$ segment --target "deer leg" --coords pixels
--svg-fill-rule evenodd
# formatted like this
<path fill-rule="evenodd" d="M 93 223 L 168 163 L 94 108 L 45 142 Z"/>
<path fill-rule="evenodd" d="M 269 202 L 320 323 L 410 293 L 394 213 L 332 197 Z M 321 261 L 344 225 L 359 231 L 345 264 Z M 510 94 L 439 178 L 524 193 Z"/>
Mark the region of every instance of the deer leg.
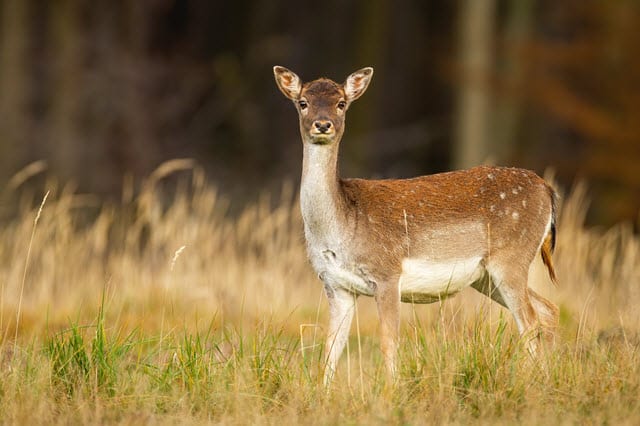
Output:
<path fill-rule="evenodd" d="M 528 295 L 533 307 L 536 311 L 541 333 L 545 341 L 552 343 L 555 337 L 555 334 L 559 318 L 559 311 L 557 306 L 545 298 L 536 293 L 535 291 L 528 287 Z"/>
<path fill-rule="evenodd" d="M 392 281 L 394 285 L 378 286 L 376 297 L 377 306 L 380 322 L 381 344 L 381 349 L 383 356 L 388 377 L 392 379 L 395 378 L 396 370 L 396 363 L 400 317 L 399 319 L 400 303 L 399 283 Z"/>
<path fill-rule="evenodd" d="M 355 302 L 355 295 L 344 290 L 340 289 L 334 289 L 325 285 L 329 308 L 329 328 L 325 347 L 326 353 L 326 362 L 324 380 L 325 386 L 330 383 L 335 373 L 338 360 L 344 348 L 347 341 L 354 312 Z"/>
<path fill-rule="evenodd" d="M 527 348 L 532 355 L 536 354 L 539 340 L 538 319 L 538 315 L 535 307 L 530 298 L 530 291 L 527 286 L 527 274 L 516 271 L 510 271 L 510 273 L 498 274 L 491 274 L 492 284 L 483 288 L 482 292 L 488 295 L 495 301 L 508 308 L 515 320 L 520 334 L 526 341 Z"/>
<path fill-rule="evenodd" d="M 492 280 L 489 275 L 484 275 L 483 278 L 471 284 L 471 287 L 488 297 L 502 306 L 509 309 L 497 288 L 494 284 Z"/>

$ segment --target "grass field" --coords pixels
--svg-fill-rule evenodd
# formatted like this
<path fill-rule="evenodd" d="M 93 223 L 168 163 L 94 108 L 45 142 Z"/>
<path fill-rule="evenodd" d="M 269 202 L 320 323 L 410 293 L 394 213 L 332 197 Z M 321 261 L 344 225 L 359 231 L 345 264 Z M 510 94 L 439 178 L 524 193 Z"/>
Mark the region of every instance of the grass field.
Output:
<path fill-rule="evenodd" d="M 555 260 L 560 286 L 552 287 L 540 262 L 536 262 L 531 285 L 562 307 L 557 346 L 532 363 L 522 346 L 509 313 L 470 289 L 443 303 L 423 306 L 403 305 L 399 379 L 396 384 L 385 383 L 377 333 L 377 320 L 372 299 L 360 298 L 347 353 L 343 356 L 334 385 L 328 392 L 320 383 L 326 307 L 322 287 L 306 261 L 300 216 L 290 185 L 276 199 L 267 195 L 231 216 L 229 204 L 189 161 L 176 160 L 163 165 L 137 189 L 125 183 L 121 202 L 103 205 L 49 179 L 39 193 L 31 193 L 22 181 L 33 180 L 37 167 L 16 176 L 0 196 L 0 350 L 0 423 L 17 424 L 122 423 L 127 424 L 345 424 L 640 424 L 640 240 L 627 225 L 605 230 L 585 229 L 586 189 L 579 185 L 563 198 Z"/>

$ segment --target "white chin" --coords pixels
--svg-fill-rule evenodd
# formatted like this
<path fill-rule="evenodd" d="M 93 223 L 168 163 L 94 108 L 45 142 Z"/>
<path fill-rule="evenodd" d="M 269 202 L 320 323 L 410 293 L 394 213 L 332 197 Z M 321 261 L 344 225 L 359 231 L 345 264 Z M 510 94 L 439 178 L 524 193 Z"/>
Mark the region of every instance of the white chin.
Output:
<path fill-rule="evenodd" d="M 312 135 L 311 140 L 312 143 L 318 145 L 326 145 L 331 143 L 333 139 L 332 138 L 328 136 L 324 136 Z"/>

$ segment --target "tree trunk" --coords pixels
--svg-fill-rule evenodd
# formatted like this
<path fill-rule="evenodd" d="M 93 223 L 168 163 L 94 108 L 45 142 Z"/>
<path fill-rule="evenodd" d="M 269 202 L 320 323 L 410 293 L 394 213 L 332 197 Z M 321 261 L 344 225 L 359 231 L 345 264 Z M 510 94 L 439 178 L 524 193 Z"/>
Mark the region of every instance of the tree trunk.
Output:
<path fill-rule="evenodd" d="M 6 0 L 0 3 L 0 109 L 0 177 L 3 181 L 23 165 L 26 144 L 28 137 L 27 111 L 28 105 L 28 73 L 29 23 L 29 6 L 30 2 L 21 0 Z"/>
<path fill-rule="evenodd" d="M 80 41 L 82 37 L 79 26 L 80 6 L 76 0 L 65 0 L 57 3 L 55 7 L 51 7 L 51 41 L 54 54 L 52 70 L 52 93 L 50 99 L 49 122 L 49 139 L 47 149 L 55 174 L 64 178 L 81 179 L 82 152 L 88 148 L 83 144 L 91 141 L 80 141 L 79 126 L 82 80 L 81 58 L 82 53 Z"/>
<path fill-rule="evenodd" d="M 499 80 L 502 88 L 501 95 L 496 101 L 490 141 L 491 150 L 498 163 L 509 163 L 513 158 L 519 125 L 520 126 L 522 106 L 523 85 L 525 81 L 526 70 L 523 63 L 524 56 L 523 51 L 526 43 L 530 36 L 533 22 L 533 15 L 535 0 L 510 0 L 504 37 L 504 53 L 501 58 L 500 73 Z"/>
<path fill-rule="evenodd" d="M 377 78 L 383 82 L 384 66 L 388 44 L 390 15 L 392 6 L 388 0 L 374 0 L 363 2 L 362 15 L 359 19 L 355 45 L 357 62 L 357 67 L 374 66 Z M 376 99 L 375 90 L 367 93 L 366 101 L 360 103 L 349 112 L 350 116 L 347 131 L 348 135 L 347 140 L 341 147 L 348 161 L 347 167 L 348 175 L 357 176 L 363 176 L 371 171 L 369 165 L 371 143 L 367 135 L 372 135 L 375 124 L 376 109 L 380 102 Z M 349 74 L 357 69 L 350 69 Z"/>
<path fill-rule="evenodd" d="M 480 164 L 488 159 L 490 152 L 488 140 L 488 132 L 491 104 L 489 81 L 493 58 L 492 49 L 495 11 L 495 0 L 463 0 L 460 4 L 459 31 L 460 35 L 459 45 L 460 83 L 457 102 L 457 120 L 455 134 L 454 164 L 456 168 L 466 168 Z"/>

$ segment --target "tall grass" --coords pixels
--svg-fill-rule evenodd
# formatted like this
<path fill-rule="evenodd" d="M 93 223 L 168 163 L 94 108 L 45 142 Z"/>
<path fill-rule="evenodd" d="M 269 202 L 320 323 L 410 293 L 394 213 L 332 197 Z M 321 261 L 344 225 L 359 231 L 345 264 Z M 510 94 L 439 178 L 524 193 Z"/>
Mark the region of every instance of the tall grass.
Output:
<path fill-rule="evenodd" d="M 332 388 L 327 391 L 320 382 L 326 306 L 319 283 L 306 261 L 300 218 L 291 187 L 286 185 L 278 198 L 267 195 L 231 216 L 228 203 L 189 160 L 174 160 L 161 167 L 136 189 L 126 184 L 121 201 L 103 205 L 49 179 L 41 190 L 51 194 L 43 206 L 43 194 L 27 190 L 28 173 L 1 194 L 0 259 L 0 418 L 3 423 L 233 423 L 446 423 L 637 423 L 640 419 L 640 312 L 640 240 L 626 224 L 607 230 L 586 229 L 583 222 L 587 204 L 585 186 L 579 185 L 564 199 L 556 261 L 560 286 L 553 289 L 539 262 L 533 265 L 532 284 L 561 306 L 560 336 L 555 348 L 533 363 L 520 343 L 509 313 L 471 290 L 441 304 L 422 306 L 404 305 L 398 382 L 386 383 L 378 345 L 376 309 L 370 299 L 360 299 L 353 334 Z"/>

